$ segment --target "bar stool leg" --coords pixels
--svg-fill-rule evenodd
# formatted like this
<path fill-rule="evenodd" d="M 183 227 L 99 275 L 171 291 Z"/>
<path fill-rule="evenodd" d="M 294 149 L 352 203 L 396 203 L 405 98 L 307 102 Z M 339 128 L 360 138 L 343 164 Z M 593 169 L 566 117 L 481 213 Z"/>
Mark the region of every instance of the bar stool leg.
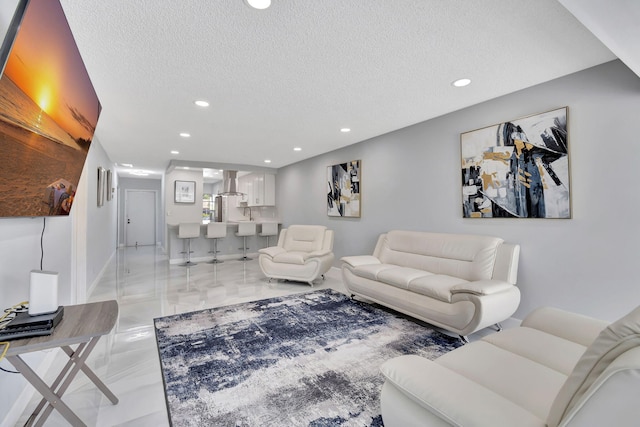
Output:
<path fill-rule="evenodd" d="M 185 267 L 189 267 L 197 265 L 197 263 L 191 262 L 190 258 L 190 254 L 192 253 L 190 246 L 191 240 L 191 238 L 188 238 L 187 241 L 187 249 L 186 253 L 187 255 L 187 259 L 185 263 L 179 264 L 181 266 Z"/>
<path fill-rule="evenodd" d="M 247 236 L 243 236 L 243 247 L 240 249 L 243 249 L 243 257 L 239 260 L 246 261 L 251 260 L 251 258 L 247 257 L 247 247 L 246 240 Z"/>
<path fill-rule="evenodd" d="M 208 262 L 213 264 L 217 263 L 223 263 L 224 261 L 217 259 L 217 253 L 219 252 L 217 249 L 217 243 L 218 239 L 214 237 L 213 242 L 213 250 L 210 252 L 213 252 L 214 256 L 214 258 Z"/>

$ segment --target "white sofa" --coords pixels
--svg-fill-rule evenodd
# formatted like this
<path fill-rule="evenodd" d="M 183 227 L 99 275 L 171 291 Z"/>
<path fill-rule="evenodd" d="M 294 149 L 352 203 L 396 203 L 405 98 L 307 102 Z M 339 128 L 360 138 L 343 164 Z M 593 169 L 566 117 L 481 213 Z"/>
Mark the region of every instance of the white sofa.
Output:
<path fill-rule="evenodd" d="M 335 258 L 332 251 L 333 245 L 333 231 L 317 225 L 292 225 L 280 231 L 277 246 L 259 249 L 259 264 L 262 271 L 269 279 L 280 279 L 306 282 L 313 286 L 313 282 L 329 270 Z"/>
<path fill-rule="evenodd" d="M 628 427 L 640 425 L 640 306 L 628 315 L 610 325 L 606 322 L 552 308 L 539 309 L 530 314 L 519 327 L 492 334 L 478 341 L 467 344 L 432 361 L 414 355 L 402 356 L 387 361 L 380 367 L 385 379 L 381 395 L 382 416 L 385 427 L 440 426 L 491 427 Z"/>
<path fill-rule="evenodd" d="M 476 235 L 450 234 L 395 230 L 381 235 L 378 240 L 373 255 L 349 256 L 341 258 L 343 280 L 349 293 L 388 307 L 458 334 L 466 341 L 466 336 L 480 329 L 496 324 L 510 317 L 518 307 L 520 300 L 520 290 L 515 286 L 519 256 L 519 245 L 505 243 L 501 238 Z"/>

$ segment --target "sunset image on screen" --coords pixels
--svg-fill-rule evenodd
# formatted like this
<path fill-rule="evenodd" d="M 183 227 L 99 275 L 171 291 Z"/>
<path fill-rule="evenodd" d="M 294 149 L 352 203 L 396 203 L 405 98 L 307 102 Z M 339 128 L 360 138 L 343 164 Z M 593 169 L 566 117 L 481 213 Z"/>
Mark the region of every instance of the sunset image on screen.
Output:
<path fill-rule="evenodd" d="M 47 115 L 74 140 L 90 141 L 94 132 L 100 111 L 100 105 L 77 48 L 62 9 L 57 1 L 45 0 L 32 0 L 26 12 L 5 68 L 4 74 Z M 37 123 L 30 124 L 47 134 L 47 128 L 40 128 Z M 57 137 L 55 133 L 51 137 Z"/>
<path fill-rule="evenodd" d="M 101 107 L 71 32 L 59 0 L 31 0 L 23 14 L 0 81 L 0 155 L 4 160 L 0 173 L 0 217 L 66 215 L 70 213 L 85 162 L 93 137 Z M 22 14 L 22 9 L 18 8 L 15 14 Z"/>

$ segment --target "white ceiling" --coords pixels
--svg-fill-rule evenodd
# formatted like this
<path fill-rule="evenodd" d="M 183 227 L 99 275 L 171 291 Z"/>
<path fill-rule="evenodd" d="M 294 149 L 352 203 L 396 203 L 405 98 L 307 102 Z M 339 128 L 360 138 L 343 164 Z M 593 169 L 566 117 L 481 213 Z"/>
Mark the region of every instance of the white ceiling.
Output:
<path fill-rule="evenodd" d="M 615 59 L 615 55 L 556 0 L 319 0 L 274 0 L 270 9 L 260 11 L 248 8 L 242 0 L 60 0 L 103 107 L 95 135 L 113 161 L 162 174 L 171 160 L 242 164 L 277 168 L 527 87 Z M 467 88 L 454 88 L 450 82 L 463 76 L 474 80 Z M 195 99 L 207 99 L 212 105 L 205 109 L 194 106 Z M 190 139 L 180 138 L 179 132 L 191 133 Z M 352 128 L 351 133 L 340 133 L 342 127 Z"/>

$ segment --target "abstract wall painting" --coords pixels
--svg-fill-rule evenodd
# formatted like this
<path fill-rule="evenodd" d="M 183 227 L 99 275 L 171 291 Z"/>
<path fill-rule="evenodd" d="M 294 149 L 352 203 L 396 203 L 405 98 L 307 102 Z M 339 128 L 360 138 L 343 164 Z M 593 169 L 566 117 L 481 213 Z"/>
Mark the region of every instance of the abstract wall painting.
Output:
<path fill-rule="evenodd" d="M 559 109 L 506 122 L 461 134 L 462 180 L 463 218 L 571 218 L 567 121 L 568 107 Z"/>
<path fill-rule="evenodd" d="M 350 162 L 333 165 L 327 167 L 327 183 L 328 187 L 327 208 L 328 217 L 360 217 L 361 213 L 361 160 L 354 160 Z"/>

